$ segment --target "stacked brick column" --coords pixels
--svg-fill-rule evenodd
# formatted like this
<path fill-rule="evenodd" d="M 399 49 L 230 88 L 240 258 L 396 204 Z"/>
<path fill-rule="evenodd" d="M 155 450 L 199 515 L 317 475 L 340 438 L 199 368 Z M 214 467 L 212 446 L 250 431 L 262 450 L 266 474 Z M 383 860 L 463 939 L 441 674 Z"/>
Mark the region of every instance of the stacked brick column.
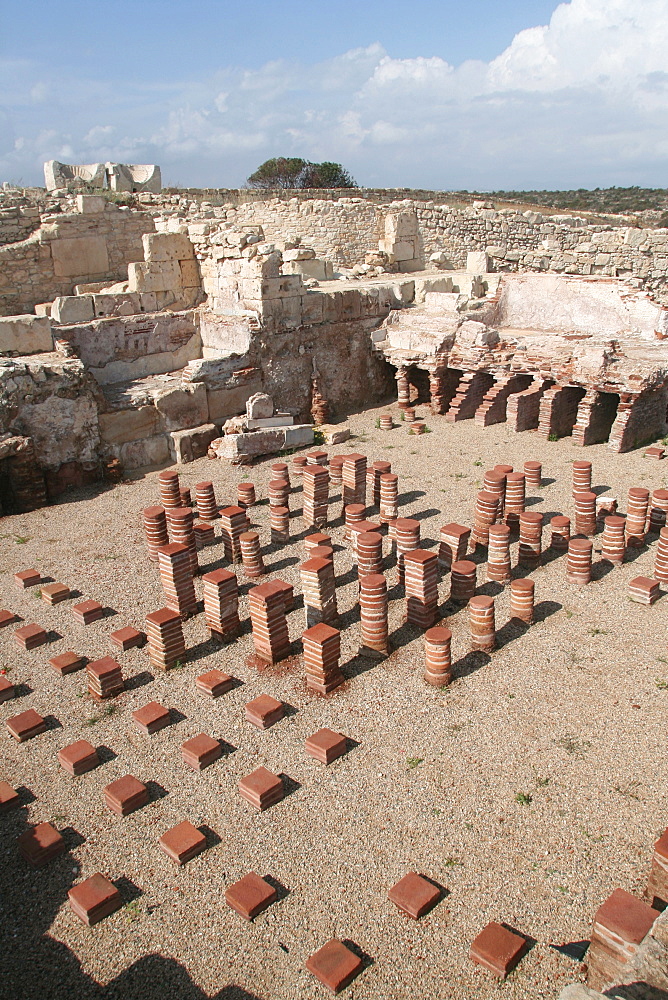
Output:
<path fill-rule="evenodd" d="M 344 512 L 345 525 L 344 530 L 344 539 L 349 542 L 351 535 L 351 528 L 353 524 L 361 523 L 364 519 L 366 509 L 363 504 L 350 504 L 345 507 Z"/>
<path fill-rule="evenodd" d="M 178 472 L 167 470 L 160 473 L 159 478 L 160 501 L 162 506 L 166 508 L 181 507 L 181 501 L 179 479 Z"/>
<path fill-rule="evenodd" d="M 365 455 L 352 453 L 346 456 L 343 465 L 343 472 L 342 479 L 343 487 L 342 496 L 343 508 L 350 504 L 366 504 L 366 474 L 367 460 Z"/>
<path fill-rule="evenodd" d="M 567 568 L 566 576 L 569 582 L 582 585 L 590 583 L 591 579 L 592 555 L 593 544 L 590 539 L 577 536 L 570 539 L 568 547 Z"/>
<path fill-rule="evenodd" d="M 255 485 L 251 482 L 245 482 L 237 484 L 237 505 L 245 510 L 246 510 L 256 503 Z"/>
<path fill-rule="evenodd" d="M 181 620 L 179 613 L 167 608 L 163 608 L 146 616 L 146 630 L 148 654 L 151 666 L 161 670 L 168 670 L 178 662 L 184 662 L 186 650 Z"/>
<path fill-rule="evenodd" d="M 660 530 L 657 549 L 655 557 L 654 578 L 662 582 L 668 582 L 668 526 Z"/>
<path fill-rule="evenodd" d="M 167 607 L 185 617 L 196 614 L 197 610 L 197 602 L 194 587 L 190 551 L 186 545 L 174 543 L 161 547 L 158 551 L 159 570 Z"/>
<path fill-rule="evenodd" d="M 300 574 L 307 628 L 323 622 L 334 626 L 338 618 L 335 579 L 333 561 L 326 559 L 316 558 L 305 561 L 300 567 Z"/>
<path fill-rule="evenodd" d="M 259 535 L 255 530 L 242 533 L 239 537 L 242 561 L 246 577 L 255 578 L 265 575 L 265 567 L 262 558 Z"/>
<path fill-rule="evenodd" d="M 379 504 L 380 514 L 380 519 L 383 523 L 387 523 L 392 520 L 396 519 L 398 515 L 398 507 L 397 503 L 398 493 L 398 476 L 391 473 L 380 475 L 380 500 Z"/>
<path fill-rule="evenodd" d="M 307 687 L 322 694 L 328 693 L 342 683 L 344 679 L 339 666 L 341 639 L 339 630 L 322 623 L 305 630 L 302 635 Z"/>
<path fill-rule="evenodd" d="M 199 572 L 199 565 L 196 538 L 194 531 L 194 521 L 192 509 L 184 507 L 178 508 L 168 508 L 166 514 L 172 542 L 182 544 L 188 547 L 190 553 L 192 574 L 196 576 Z"/>
<path fill-rule="evenodd" d="M 487 596 L 473 596 L 469 602 L 469 623 L 471 638 L 471 647 L 473 651 L 491 652 L 496 646 L 495 615 L 494 599 Z"/>
<path fill-rule="evenodd" d="M 552 518 L 550 522 L 551 534 L 551 547 L 558 551 L 567 551 L 568 545 L 570 538 L 570 518 L 561 515 L 557 515 Z"/>
<path fill-rule="evenodd" d="M 658 489 L 653 491 L 651 496 L 650 513 L 650 523 L 649 528 L 650 532 L 657 533 L 666 525 L 666 517 L 668 513 L 668 490 Z"/>
<path fill-rule="evenodd" d="M 518 562 L 532 569 L 540 565 L 542 549 L 542 531 L 543 515 L 535 512 L 523 512 L 519 518 L 519 547 Z"/>
<path fill-rule="evenodd" d="M 525 474 L 512 472 L 506 476 L 505 502 L 505 517 L 506 523 L 510 526 L 515 525 L 519 522 L 521 514 L 525 511 Z"/>
<path fill-rule="evenodd" d="M 290 485 L 290 473 L 289 466 L 285 463 L 280 462 L 278 463 L 273 463 L 270 468 L 273 479 L 285 479 Z M 307 462 L 303 464 L 308 464 Z M 302 456 L 295 456 L 298 457 Z"/>
<path fill-rule="evenodd" d="M 195 502 L 200 520 L 210 522 L 218 519 L 219 515 L 212 482 L 200 482 L 195 485 Z"/>
<path fill-rule="evenodd" d="M 592 466 L 590 461 L 579 460 L 572 463 L 572 491 L 573 495 L 579 492 L 591 492 L 592 478 Z"/>
<path fill-rule="evenodd" d="M 292 460 L 292 463 L 294 475 L 300 478 L 302 474 L 304 466 L 308 464 L 308 459 L 304 456 L 295 455 Z"/>
<path fill-rule="evenodd" d="M 379 533 L 370 531 L 358 533 L 356 541 L 356 547 L 358 574 L 360 578 L 369 574 L 380 574 L 383 570 L 382 537 Z"/>
<path fill-rule="evenodd" d="M 272 506 L 270 509 L 270 517 L 271 539 L 272 543 L 285 543 L 289 541 L 289 524 L 290 512 L 288 507 Z"/>
<path fill-rule="evenodd" d="M 436 626 L 425 631 L 425 663 L 424 678 L 429 684 L 439 687 L 448 685 L 452 680 L 451 647 L 451 641 L 452 635 L 449 629 L 441 626 Z"/>
<path fill-rule="evenodd" d="M 511 592 L 511 605 L 510 609 L 511 617 L 519 620 L 529 625 L 533 623 L 534 613 L 534 601 L 535 585 L 533 580 L 529 579 L 516 579 L 511 582 L 510 590 Z"/>
<path fill-rule="evenodd" d="M 162 506 L 150 506 L 144 510 L 144 531 L 149 557 L 154 562 L 158 562 L 158 549 L 163 546 L 169 543 L 165 510 Z"/>
<path fill-rule="evenodd" d="M 272 479 L 268 485 L 269 506 L 289 507 L 290 485 L 288 478 Z M 303 465 L 299 475 L 303 476 L 306 465 Z"/>
<path fill-rule="evenodd" d="M 329 466 L 330 482 L 333 487 L 337 487 L 342 485 L 343 477 L 343 465 L 346 455 L 336 455 L 331 458 Z"/>
<path fill-rule="evenodd" d="M 395 375 L 397 386 L 397 394 L 398 404 L 401 409 L 405 409 L 410 407 L 410 385 L 407 374 L 407 370 L 403 367 L 399 367 Z"/>
<path fill-rule="evenodd" d="M 207 626 L 210 631 L 220 635 L 229 636 L 237 634 L 240 624 L 238 612 L 239 605 L 237 579 L 234 573 L 224 569 L 218 569 L 202 576 L 204 610 Z"/>
<path fill-rule="evenodd" d="M 614 565 L 622 565 L 624 558 L 626 546 L 625 543 L 625 518 L 621 516 L 610 516 L 605 518 L 604 524 L 604 528 L 601 539 L 602 545 L 601 553 L 603 558 Z"/>
<path fill-rule="evenodd" d="M 400 584 L 404 584 L 404 561 L 406 553 L 418 549 L 420 541 L 420 526 L 419 521 L 409 518 L 397 518 L 394 523 L 395 541 L 396 547 L 398 575 Z"/>
<path fill-rule="evenodd" d="M 591 989 L 600 990 L 606 989 L 613 984 L 628 983 L 633 977 L 633 961 L 643 940 L 650 931 L 659 913 L 644 902 L 622 889 L 616 889 L 598 910 L 594 918 L 587 958 L 587 984 Z"/>
<path fill-rule="evenodd" d="M 647 516 L 649 504 L 649 493 L 645 488 L 629 488 L 628 495 L 626 525 L 627 545 L 638 547 L 643 545 L 645 541 Z"/>
<path fill-rule="evenodd" d="M 251 589 L 248 594 L 254 646 L 258 657 L 270 663 L 276 663 L 290 654 L 290 647 L 285 609 L 285 593 L 272 582 L 267 582 Z"/>
<path fill-rule="evenodd" d="M 542 464 L 537 461 L 526 461 L 524 464 L 524 473 L 527 484 L 533 488 L 540 488 L 542 484 Z"/>
<path fill-rule="evenodd" d="M 373 506 L 379 508 L 381 494 L 380 481 L 381 475 L 391 474 L 391 463 L 384 461 L 375 461 L 369 468 L 367 472 L 367 477 L 371 490 Z"/>
<path fill-rule="evenodd" d="M 449 572 L 452 564 L 465 558 L 471 533 L 470 529 L 457 523 L 452 522 L 441 527 L 440 532 L 440 543 L 438 555 L 439 568 L 443 574 Z"/>
<path fill-rule="evenodd" d="M 668 907 L 668 831 L 667 829 L 655 843 L 654 847 L 651 871 L 644 896 L 647 902 L 654 908 L 663 910 Z"/>
<path fill-rule="evenodd" d="M 328 492 L 329 476 L 327 468 L 320 464 L 306 465 L 303 471 L 303 518 L 308 526 L 324 526 L 327 522 L 329 491 Z"/>
<path fill-rule="evenodd" d="M 360 592 L 359 597 L 362 646 L 362 652 L 383 655 L 389 654 L 387 582 L 383 574 L 369 574 L 360 578 Z"/>
<path fill-rule="evenodd" d="M 494 470 L 490 470 L 485 473 L 483 484 L 483 491 L 494 495 L 497 499 L 497 515 L 499 519 L 503 512 L 505 499 L 506 487 L 506 476 Z"/>
<path fill-rule="evenodd" d="M 243 508 L 235 506 L 230 506 L 220 510 L 223 545 L 226 558 L 233 563 L 241 561 L 240 535 L 247 530 L 248 524 L 247 516 Z"/>
<path fill-rule="evenodd" d="M 489 538 L 487 568 L 487 579 L 494 582 L 506 583 L 510 580 L 511 574 L 510 543 L 510 528 L 504 524 L 496 524 L 489 527 Z"/>
<path fill-rule="evenodd" d="M 477 545 L 487 546 L 488 540 L 489 527 L 496 522 L 499 501 L 497 496 L 484 490 L 477 493 L 473 527 L 471 535 L 471 547 L 473 548 Z"/>
<path fill-rule="evenodd" d="M 588 536 L 593 536 L 596 532 L 596 495 L 592 492 L 580 491 L 573 494 L 575 510 L 575 530 L 577 534 Z"/>
<path fill-rule="evenodd" d="M 436 618 L 438 603 L 438 570 L 436 554 L 425 550 L 416 549 L 404 553 L 405 586 L 407 609 L 407 622 L 426 629 L 432 626 Z"/>
<path fill-rule="evenodd" d="M 476 583 L 476 564 L 468 560 L 459 560 L 452 563 L 451 570 L 451 589 L 450 600 L 456 603 L 466 604 L 475 595 Z"/>

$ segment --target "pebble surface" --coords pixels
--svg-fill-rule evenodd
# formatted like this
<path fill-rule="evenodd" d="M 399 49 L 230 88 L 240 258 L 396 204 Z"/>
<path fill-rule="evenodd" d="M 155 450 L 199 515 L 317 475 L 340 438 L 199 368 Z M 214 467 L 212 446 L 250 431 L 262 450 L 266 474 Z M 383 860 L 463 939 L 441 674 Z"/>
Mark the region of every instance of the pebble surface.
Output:
<path fill-rule="evenodd" d="M 566 583 L 564 555 L 551 552 L 535 572 L 537 622 L 526 631 L 508 622 L 510 591 L 484 582 L 484 566 L 478 566 L 479 592 L 496 595 L 497 652 L 469 654 L 468 611 L 448 604 L 449 576 L 439 583 L 440 616 L 451 632 L 455 683 L 439 691 L 423 683 L 424 650 L 420 630 L 403 624 L 405 603 L 389 566 L 391 657 L 379 662 L 360 658 L 356 579 L 343 537 L 337 487 L 329 527 L 335 551 L 345 684 L 324 698 L 306 690 L 301 655 L 261 672 L 246 663 L 253 651 L 248 622 L 239 640 L 223 645 L 209 639 L 202 613 L 184 624 L 189 659 L 180 669 L 152 676 L 146 650 L 115 651 L 108 634 L 128 624 L 143 629 L 144 616 L 164 604 L 156 566 L 147 557 L 141 524 L 142 508 L 158 502 L 158 472 L 148 472 L 112 488 L 72 490 L 56 506 L 0 520 L 0 604 L 24 620 L 0 631 L 0 663 L 20 695 L 0 706 L 0 778 L 22 789 L 24 808 L 0 817 L 0 890 L 6 902 L 0 927 L 6 995 L 89 998 L 216 997 L 220 1000 L 309 1000 L 327 993 L 303 967 L 306 959 L 332 936 L 353 942 L 369 960 L 344 995 L 365 1000 L 556 997 L 566 983 L 583 978 L 579 962 L 596 908 L 618 886 L 641 896 L 648 875 L 654 841 L 668 824 L 665 796 L 665 733 L 668 696 L 667 597 L 650 608 L 628 601 L 628 580 L 652 573 L 656 536 L 615 570 L 600 560 L 600 534 L 594 541 L 594 581 L 587 587 Z M 573 516 L 571 462 L 584 456 L 593 463 L 593 485 L 615 496 L 624 512 L 628 487 L 665 488 L 668 466 L 633 453 L 616 456 L 602 444 L 579 450 L 569 439 L 549 443 L 530 432 L 515 436 L 503 423 L 483 430 L 470 420 L 452 425 L 418 407 L 431 432 L 412 436 L 392 405 L 397 425 L 391 432 L 375 429 L 376 418 L 389 407 L 350 416 L 353 439 L 327 453 L 363 452 L 373 460 L 388 459 L 399 476 L 399 514 L 420 519 L 423 548 L 436 549 L 440 526 L 453 520 L 469 525 L 485 471 L 504 461 L 520 471 L 528 458 L 543 461 L 543 487 L 527 490 L 528 510 Z M 306 558 L 300 480 L 293 476 L 291 543 L 270 546 L 267 502 L 250 509 L 269 574 L 294 584 L 297 608 L 288 616 L 290 638 L 297 641 L 305 625 L 299 598 L 299 563 Z M 536 942 L 503 985 L 467 959 L 470 942 L 490 919 L 505 922 Z M 107 705 L 90 700 L 83 671 L 60 678 L 46 661 L 69 648 L 92 659 L 112 654 L 121 664 L 129 689 Z M 248 469 L 205 460 L 178 468 L 183 488 L 212 479 L 219 503 L 235 503 L 237 482 L 254 481 L 259 500 L 266 499 L 272 457 Z M 83 925 L 66 904 L 70 886 L 98 871 L 117 881 L 127 905 L 92 929 Z M 249 924 L 225 904 L 224 889 L 250 871 L 277 880 L 280 899 Z M 442 884 L 447 894 L 418 922 L 405 917 L 386 897 L 391 886 L 412 869 Z M 15 838 L 29 825 L 49 820 L 64 834 L 70 851 L 36 872 L 19 858 Z M 209 849 L 179 869 L 158 847 L 158 836 L 185 819 L 209 829 Z M 261 765 L 288 778 L 285 800 L 259 814 L 237 794 L 238 780 Z M 103 787 L 129 772 L 150 786 L 150 804 L 126 817 L 117 817 L 103 805 Z M 13 584 L 13 573 L 32 567 L 81 594 L 53 607 Z M 180 745 L 202 731 L 225 742 L 223 757 L 199 773 L 184 765 Z M 100 748 L 101 766 L 74 779 L 56 763 L 59 749 L 81 738 Z M 348 753 L 327 767 L 305 753 L 304 740 L 323 726 L 352 740 Z M 244 721 L 244 705 L 264 693 L 287 704 L 286 717 L 264 732 Z M 9 736 L 3 721 L 29 707 L 52 719 L 48 732 L 20 745 Z M 173 724 L 149 737 L 137 731 L 130 713 L 151 700 L 172 709 Z M 196 676 L 216 667 L 242 682 L 215 701 L 195 689 Z M 33 621 L 58 634 L 50 644 L 26 653 L 12 639 L 14 628 Z M 91 597 L 117 612 L 88 626 L 77 625 L 69 607 Z M 199 552 L 203 571 L 225 564 L 217 525 L 216 544 Z M 241 620 L 248 620 L 248 581 L 238 566 Z"/>

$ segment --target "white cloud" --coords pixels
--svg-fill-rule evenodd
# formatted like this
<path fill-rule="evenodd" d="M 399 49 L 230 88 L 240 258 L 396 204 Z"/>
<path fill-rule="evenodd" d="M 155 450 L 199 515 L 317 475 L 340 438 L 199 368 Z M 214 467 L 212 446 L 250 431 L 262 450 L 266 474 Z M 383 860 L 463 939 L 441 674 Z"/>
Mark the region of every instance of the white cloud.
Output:
<path fill-rule="evenodd" d="M 668 142 L 661 129 L 668 112 L 668 0 L 572 0 L 557 7 L 548 25 L 527 27 L 492 62 L 468 61 L 456 67 L 437 57 L 392 58 L 377 44 L 354 49 L 312 66 L 278 59 L 256 69 L 223 65 L 213 78 L 149 83 L 51 78 L 26 59 L 0 65 L 0 88 L 5 104 L 0 110 L 0 176 L 30 175 L 39 182 L 42 159 L 61 156 L 69 148 L 73 162 L 109 159 L 160 163 L 166 178 L 194 185 L 237 186 L 263 159 L 279 154 L 342 161 L 364 185 L 477 188 L 590 186 L 612 184 L 664 184 L 668 166 Z M 15 147 L 19 131 L 24 145 Z"/>

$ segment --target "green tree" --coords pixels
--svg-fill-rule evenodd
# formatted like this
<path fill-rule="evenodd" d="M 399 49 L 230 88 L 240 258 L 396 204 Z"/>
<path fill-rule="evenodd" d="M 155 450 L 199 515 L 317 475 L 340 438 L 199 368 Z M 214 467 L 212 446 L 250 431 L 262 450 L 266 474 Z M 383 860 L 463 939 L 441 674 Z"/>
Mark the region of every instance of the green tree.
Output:
<path fill-rule="evenodd" d="M 280 157 L 267 160 L 246 180 L 249 187 L 262 189 L 281 188 L 297 189 L 314 188 L 356 188 L 356 183 L 347 170 L 340 164 L 328 161 L 313 163 L 300 158 L 291 158 Z"/>

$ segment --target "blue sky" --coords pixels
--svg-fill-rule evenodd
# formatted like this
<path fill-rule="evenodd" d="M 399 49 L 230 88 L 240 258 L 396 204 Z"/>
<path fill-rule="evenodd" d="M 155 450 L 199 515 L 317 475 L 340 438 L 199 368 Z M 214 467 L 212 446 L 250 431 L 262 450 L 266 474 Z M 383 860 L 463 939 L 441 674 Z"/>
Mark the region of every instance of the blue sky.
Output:
<path fill-rule="evenodd" d="M 363 185 L 479 189 L 667 184 L 668 0 L 538 0 L 501 3 L 497 0 L 348 2 L 302 4 L 194 0 L 188 5 L 170 0 L 11 2 L 0 0 L 0 180 L 42 184 L 42 160 L 159 162 L 165 184 L 238 187 L 256 166 L 271 155 L 340 160 Z"/>

